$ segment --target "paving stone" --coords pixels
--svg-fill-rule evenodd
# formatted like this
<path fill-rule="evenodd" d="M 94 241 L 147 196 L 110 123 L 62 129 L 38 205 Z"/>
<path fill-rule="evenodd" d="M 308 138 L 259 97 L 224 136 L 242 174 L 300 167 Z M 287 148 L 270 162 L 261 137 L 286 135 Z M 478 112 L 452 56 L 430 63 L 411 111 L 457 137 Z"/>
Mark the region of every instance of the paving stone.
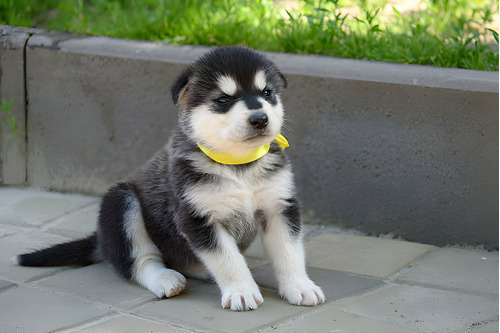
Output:
<path fill-rule="evenodd" d="M 121 309 L 127 309 L 158 299 L 155 295 L 148 290 L 138 285 L 122 279 L 111 267 L 104 263 L 100 263 L 94 265 L 78 268 L 72 268 L 67 270 L 41 282 L 40 285 L 47 288 L 79 296 L 90 300 L 108 304 Z M 188 284 L 187 291 L 202 284 L 200 281 L 188 279 Z"/>
<path fill-rule="evenodd" d="M 468 250 L 452 248 L 443 248 L 434 251 L 416 262 L 415 266 L 411 270 L 399 277 L 398 282 L 430 285 L 445 288 L 460 289 L 494 294 L 498 295 L 499 285 L 499 256 L 498 252 L 490 252 L 483 250 Z"/>
<path fill-rule="evenodd" d="M 5 291 L 9 289 L 17 286 L 17 284 L 8 281 L 2 280 L 0 280 L 0 293 Z"/>
<path fill-rule="evenodd" d="M 286 323 L 272 326 L 263 332 L 352 332 L 373 332 L 396 333 L 409 333 L 417 331 L 398 326 L 349 313 L 333 309 L 328 310 L 295 319 Z"/>
<path fill-rule="evenodd" d="M 97 200 L 96 197 L 73 194 L 65 194 L 39 191 L 31 189 L 27 189 L 14 187 L 0 187 L 0 222 L 7 224 L 25 225 L 38 226 L 72 211 L 86 206 Z"/>
<path fill-rule="evenodd" d="M 268 261 L 268 256 L 265 250 L 264 246 L 260 237 L 256 237 L 254 241 L 251 244 L 246 250 L 244 253 L 245 257 L 249 258 L 254 259 L 254 262 L 260 261 L 262 265 L 263 260 L 264 261 Z"/>
<path fill-rule="evenodd" d="M 20 286 L 17 288 L 11 289 L 6 292 L 0 293 L 0 332 L 44 332 L 56 330 L 79 323 L 81 323 L 112 312 L 107 309 L 100 308 L 92 304 L 87 304 L 82 302 L 58 295 L 40 291 L 26 287 Z"/>
<path fill-rule="evenodd" d="M 42 193 L 41 191 L 31 187 L 12 186 L 0 185 L 0 207 L 8 207 L 31 196 L 35 193 Z"/>
<path fill-rule="evenodd" d="M 472 328 L 471 332 L 476 333 L 498 333 L 499 331 L 499 324 L 498 319 L 494 321 L 485 323 L 477 323 L 473 324 L 473 328 Z"/>
<path fill-rule="evenodd" d="M 264 302 L 258 309 L 251 311 L 236 312 L 226 309 L 222 309 L 220 302 L 220 294 L 218 288 L 213 284 L 207 284 L 182 294 L 171 299 L 167 299 L 154 302 L 137 310 L 138 314 L 159 319 L 171 323 L 182 325 L 197 327 L 203 330 L 215 330 L 225 332 L 255 332 L 256 328 L 280 320 L 309 311 L 313 308 L 294 306 L 283 300 L 274 291 L 261 290 L 264 298 Z"/>
<path fill-rule="evenodd" d="M 4 225 L 0 225 L 0 238 L 3 238 L 11 235 L 19 231 Z"/>
<path fill-rule="evenodd" d="M 17 282 L 24 281 L 30 281 L 50 275 L 65 268 L 57 267 L 22 267 L 13 261 L 13 257 L 17 255 L 46 247 L 58 243 L 68 241 L 68 239 L 57 235 L 37 232 L 38 233 L 19 233 L 0 239 L 0 263 L 0 277 L 9 280 Z"/>
<path fill-rule="evenodd" d="M 400 326 L 426 332 L 465 332 L 472 328 L 472 323 L 486 323 L 492 321 L 498 321 L 498 297 L 484 297 L 472 294 L 468 294 L 428 288 L 417 286 L 404 286 L 400 285 L 382 289 L 358 298 L 344 305 L 340 306 L 340 310 Z"/>
<path fill-rule="evenodd" d="M 29 268 L 16 266 L 10 259 L 15 255 L 78 237 L 94 230 L 99 203 L 98 197 L 84 197 L 82 201 L 70 195 L 67 201 L 61 199 L 67 195 L 20 188 L 0 187 L 0 293 L 0 332 L 41 332 L 68 328 L 72 331 L 93 332 L 119 331 L 124 332 L 152 331 L 156 332 L 195 331 L 254 332 L 258 330 L 285 332 L 331 331 L 358 332 L 409 332 L 414 329 L 423 332 L 498 332 L 498 252 L 448 248 L 442 249 L 419 244 L 351 235 L 333 234 L 314 236 L 307 244 L 307 264 L 310 277 L 322 287 L 327 297 L 327 304 L 311 308 L 291 306 L 276 293 L 276 281 L 260 241 L 255 242 L 246 254 L 256 280 L 263 288 L 264 304 L 255 311 L 238 313 L 220 308 L 220 294 L 216 285 L 189 279 L 187 291 L 175 298 L 159 300 L 147 290 L 122 280 L 112 269 L 103 264 L 79 268 Z M 408 265 L 412 267 L 399 273 L 395 282 L 381 281 Z M 123 310 L 120 314 L 109 311 L 110 306 Z M 22 282 L 30 282 L 36 288 L 29 288 Z M 11 216 L 21 216 L 18 221 L 11 220 Z"/>
<path fill-rule="evenodd" d="M 47 230 L 70 238 L 79 238 L 90 234 L 95 231 L 98 218 L 100 203 L 96 203 L 89 206 L 75 211 L 65 215 L 57 219 L 48 226 Z"/>
<path fill-rule="evenodd" d="M 123 279 L 110 267 L 103 263 L 93 265 L 79 268 L 71 268 L 67 270 L 41 282 L 40 285 L 47 288 L 86 298 L 90 300 L 108 304 L 119 308 L 126 309 L 151 301 L 157 298 L 154 294 L 140 286 L 129 282 Z"/>
<path fill-rule="evenodd" d="M 353 235 L 341 235 L 329 234 L 312 238 L 306 244 L 306 261 L 308 266 L 327 269 L 343 271 L 357 274 L 382 278 L 386 278 L 395 273 L 412 261 L 435 248 L 434 246 L 408 242 Z"/>
<path fill-rule="evenodd" d="M 169 326 L 168 324 L 155 322 L 146 319 L 128 315 L 119 315 L 119 316 L 112 318 L 84 328 L 74 330 L 74 332 L 89 333 L 97 333 L 114 332 L 127 333 L 148 332 L 163 333 L 186 332 L 190 332 L 189 330 L 185 330 L 181 328 Z"/>
<path fill-rule="evenodd" d="M 382 286 L 384 282 L 378 279 L 360 276 L 344 272 L 308 267 L 307 269 L 309 277 L 318 285 L 320 286 L 325 294 L 326 300 L 328 303 L 345 297 L 352 296 L 376 287 Z M 252 273 L 256 281 L 260 286 L 275 290 L 279 288 L 271 265 L 268 264 L 252 269 Z"/>

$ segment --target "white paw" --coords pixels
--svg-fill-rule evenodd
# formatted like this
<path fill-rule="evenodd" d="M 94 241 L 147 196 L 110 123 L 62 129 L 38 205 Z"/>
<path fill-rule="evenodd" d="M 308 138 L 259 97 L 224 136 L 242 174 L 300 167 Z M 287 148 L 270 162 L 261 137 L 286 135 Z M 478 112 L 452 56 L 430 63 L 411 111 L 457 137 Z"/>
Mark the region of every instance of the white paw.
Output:
<path fill-rule="evenodd" d="M 289 301 L 292 305 L 311 306 L 321 304 L 325 302 L 325 297 L 323 291 L 315 283 L 308 279 L 299 282 L 291 281 L 285 284 L 281 287 L 279 292 L 281 296 Z"/>
<path fill-rule="evenodd" d="M 182 292 L 185 288 L 187 283 L 185 277 L 181 274 L 174 270 L 168 269 L 165 268 L 156 274 L 148 283 L 147 288 L 152 292 L 159 298 L 165 297 L 169 298 L 177 295 Z"/>
<path fill-rule="evenodd" d="M 264 301 L 262 296 L 257 285 L 254 282 L 253 285 L 245 286 L 236 286 L 233 288 L 225 288 L 222 291 L 222 307 L 225 309 L 230 309 L 234 311 L 245 311 L 257 309 Z"/>

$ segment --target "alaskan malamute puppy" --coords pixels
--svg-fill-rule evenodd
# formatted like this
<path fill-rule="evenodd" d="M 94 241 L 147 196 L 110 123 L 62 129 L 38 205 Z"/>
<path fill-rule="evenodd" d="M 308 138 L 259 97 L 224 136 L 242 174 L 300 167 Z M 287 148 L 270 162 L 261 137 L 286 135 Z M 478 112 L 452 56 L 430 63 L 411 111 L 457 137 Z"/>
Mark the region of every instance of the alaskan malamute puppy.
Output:
<path fill-rule="evenodd" d="M 261 235 L 263 243 L 271 259 L 279 285 L 279 294 L 293 304 L 311 306 L 325 302 L 323 291 L 311 281 L 306 273 L 302 238 L 300 209 L 296 197 L 291 166 L 283 150 L 288 144 L 280 133 L 285 115 L 279 95 L 286 85 L 286 80 L 273 64 L 262 55 L 248 48 L 231 46 L 217 48 L 202 56 L 181 74 L 172 89 L 173 102 L 179 105 L 179 126 L 169 141 L 151 160 L 125 180 L 110 189 L 103 198 L 96 232 L 87 238 L 57 245 L 17 257 L 20 266 L 90 265 L 104 259 L 124 278 L 134 281 L 148 289 L 160 298 L 177 296 L 187 286 L 184 275 L 200 278 L 209 276 L 215 280 L 222 294 L 222 307 L 234 310 L 253 310 L 263 303 L 263 298 L 242 254 L 257 234 Z"/>

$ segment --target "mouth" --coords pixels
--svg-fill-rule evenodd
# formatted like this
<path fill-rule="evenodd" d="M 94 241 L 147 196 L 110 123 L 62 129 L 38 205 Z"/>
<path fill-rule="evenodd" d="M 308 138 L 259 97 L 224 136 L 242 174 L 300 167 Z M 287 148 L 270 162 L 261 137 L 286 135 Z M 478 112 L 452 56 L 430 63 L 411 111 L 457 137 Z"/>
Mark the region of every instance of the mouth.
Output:
<path fill-rule="evenodd" d="M 270 134 L 265 132 L 261 132 L 263 133 L 255 133 L 246 137 L 242 140 L 242 142 L 252 144 L 250 143 L 254 143 L 257 141 L 261 142 L 264 141 L 270 140 L 271 138 Z"/>

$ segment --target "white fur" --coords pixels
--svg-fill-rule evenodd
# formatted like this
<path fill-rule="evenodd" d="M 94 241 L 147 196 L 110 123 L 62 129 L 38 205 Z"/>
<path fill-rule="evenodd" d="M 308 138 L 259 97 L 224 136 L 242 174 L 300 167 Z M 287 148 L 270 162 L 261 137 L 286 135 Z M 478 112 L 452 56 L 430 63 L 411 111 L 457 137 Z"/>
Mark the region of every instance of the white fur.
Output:
<path fill-rule="evenodd" d="M 240 252 L 233 238 L 221 227 L 217 226 L 218 250 L 214 251 L 202 251 L 199 256 L 215 279 L 221 291 L 222 296 L 221 301 L 222 307 L 237 311 L 256 309 L 263 302 L 263 298 L 256 283 L 253 278 L 243 256 Z"/>
<path fill-rule="evenodd" d="M 186 280 L 184 276 L 174 270 L 168 269 L 164 265 L 161 253 L 151 240 L 145 229 L 144 223 L 140 209 L 140 205 L 136 198 L 129 197 L 129 207 L 124 217 L 124 223 L 127 236 L 130 240 L 132 245 L 133 269 L 132 275 L 134 280 L 141 285 L 148 289 L 160 298 L 165 297 L 172 297 L 178 295 L 186 286 Z"/>
<path fill-rule="evenodd" d="M 17 265 L 19 265 L 20 259 L 19 260 L 19 255 L 17 255 L 13 257 L 12 256 L 10 260 L 12 264 Z"/>
<path fill-rule="evenodd" d="M 193 109 L 190 122 L 194 137 L 203 145 L 213 150 L 230 154 L 236 156 L 243 156 L 249 153 L 259 146 L 273 141 L 279 133 L 283 119 L 283 107 L 280 101 L 274 106 L 262 98 L 258 100 L 263 104 L 262 111 L 268 116 L 269 122 L 262 136 L 253 138 L 251 141 L 247 140 L 255 135 L 255 131 L 249 123 L 249 118 L 252 113 L 246 106 L 243 101 L 238 101 L 227 114 L 217 114 L 211 111 L 208 106 L 202 105 Z"/>
<path fill-rule="evenodd" d="M 217 83 L 220 90 L 225 94 L 229 96 L 233 96 L 237 93 L 238 89 L 238 85 L 234 79 L 228 76 L 220 76 L 218 79 Z"/>
<path fill-rule="evenodd" d="M 266 77 L 264 71 L 260 70 L 258 70 L 254 78 L 254 84 L 257 89 L 261 91 L 265 89 L 267 85 Z"/>
<path fill-rule="evenodd" d="M 248 170 L 244 174 L 233 172 L 223 166 L 215 165 L 210 171 L 220 176 L 221 180 L 216 187 L 211 184 L 197 186 L 187 191 L 187 198 L 197 209 L 199 214 L 213 216 L 213 222 L 230 218 L 233 211 L 245 212 L 249 219 L 234 219 L 230 227 L 239 230 L 247 230 L 255 227 L 252 217 L 256 210 L 262 210 L 267 220 L 266 231 L 262 233 L 263 242 L 270 256 L 279 284 L 279 293 L 292 304 L 309 306 L 324 303 L 325 299 L 322 290 L 309 279 L 305 269 L 305 259 L 303 245 L 301 237 L 291 238 L 288 227 L 281 213 L 286 199 L 293 196 L 293 174 L 288 167 L 275 174 L 271 180 L 258 177 L 261 170 L 257 168 Z M 225 233 L 218 232 L 219 242 L 225 244 L 222 253 L 207 252 L 202 254 L 203 260 L 211 272 L 215 276 L 223 294 L 223 307 L 233 298 L 237 299 L 246 291 L 248 295 L 256 295 L 248 290 L 255 290 L 247 275 L 247 269 L 233 239 L 226 238 Z M 240 289 L 235 289 L 232 280 L 236 277 L 241 278 L 243 282 Z M 263 168 L 268 163 L 272 163 L 273 155 L 267 155 L 261 160 Z M 231 269 L 226 265 L 231 263 Z M 242 304 L 237 303 L 237 308 Z M 229 230 L 228 234 L 234 234 Z"/>
<path fill-rule="evenodd" d="M 269 121 L 264 133 L 268 135 L 263 141 L 257 141 L 252 144 L 243 141 L 247 140 L 251 136 L 255 135 L 254 129 L 250 125 L 249 118 L 254 112 L 253 110 L 249 110 L 244 101 L 238 101 L 226 115 L 230 126 L 227 127 L 226 139 L 232 139 L 239 142 L 243 142 L 248 146 L 254 147 L 271 141 L 279 134 L 283 120 L 283 109 L 281 103 L 279 103 L 275 106 L 272 105 L 263 98 L 259 96 L 258 101 L 263 105 L 259 112 L 264 112 L 267 116 Z"/>
<path fill-rule="evenodd" d="M 210 171 L 212 173 L 221 176 L 217 186 L 209 183 L 204 185 L 196 185 L 186 192 L 186 196 L 201 216 L 208 215 L 212 216 L 216 220 L 221 220 L 230 217 L 233 211 L 244 212 L 252 220 L 256 210 L 260 209 L 266 214 L 275 213 L 284 200 L 291 197 L 294 191 L 293 184 L 293 175 L 290 169 L 286 167 L 274 175 L 271 181 L 268 179 L 261 179 L 260 175 L 266 164 L 271 164 L 275 156 L 268 154 L 263 157 L 261 163 L 260 168 L 253 168 L 248 170 L 244 173 L 239 173 L 220 165 L 214 164 Z M 203 161 L 193 161 L 198 164 L 202 166 Z"/>
<path fill-rule="evenodd" d="M 268 230 L 263 235 L 263 243 L 269 253 L 279 285 L 279 293 L 291 303 L 295 305 L 299 305 L 312 306 L 318 304 L 324 303 L 325 297 L 320 287 L 316 286 L 314 282 L 309 279 L 305 269 L 305 264 L 303 244 L 301 238 L 291 239 L 280 214 L 275 214 L 270 216 L 267 226 Z"/>
<path fill-rule="evenodd" d="M 292 239 L 281 214 L 286 198 L 293 196 L 293 175 L 288 167 L 275 174 L 272 180 L 261 179 L 258 174 L 262 171 L 258 168 L 250 169 L 245 173 L 237 173 L 221 166 L 215 165 L 210 171 L 222 177 L 217 187 L 212 184 L 199 185 L 186 192 L 187 198 L 197 210 L 200 215 L 210 215 L 217 229 L 218 243 L 223 249 L 215 252 L 208 251 L 198 254 L 215 278 L 222 292 L 222 306 L 233 310 L 252 309 L 262 302 L 262 297 L 248 270 L 243 257 L 240 253 L 235 241 L 235 230 L 246 232 L 257 227 L 253 218 L 256 210 L 261 210 L 267 218 L 267 230 L 263 234 L 263 240 L 271 257 L 280 286 L 280 292 L 290 303 L 298 305 L 312 305 L 324 302 L 324 294 L 307 276 L 301 238 Z M 228 219 L 234 211 L 243 212 L 248 218 L 232 219 L 230 227 L 217 225 L 217 221 Z M 261 162 L 263 167 L 267 163 L 271 163 L 274 156 L 266 155 Z"/>
<path fill-rule="evenodd" d="M 259 146 L 273 141 L 280 132 L 284 116 L 284 110 L 280 99 L 278 98 L 276 106 L 271 104 L 263 98 L 257 98 L 263 107 L 258 112 L 264 112 L 268 118 L 268 124 L 263 133 L 256 137 L 255 130 L 248 120 L 254 111 L 248 109 L 244 101 L 237 101 L 227 113 L 223 114 L 218 114 L 213 112 L 209 105 L 201 105 L 191 110 L 189 121 L 193 134 L 197 141 L 212 150 L 229 154 L 236 156 L 245 156 Z M 236 94 L 238 90 L 237 82 L 233 78 L 223 75 L 218 78 L 217 82 L 219 89 L 227 95 L 232 96 Z M 259 69 L 254 78 L 254 84 L 259 90 L 263 90 L 267 85 L 265 73 Z"/>

